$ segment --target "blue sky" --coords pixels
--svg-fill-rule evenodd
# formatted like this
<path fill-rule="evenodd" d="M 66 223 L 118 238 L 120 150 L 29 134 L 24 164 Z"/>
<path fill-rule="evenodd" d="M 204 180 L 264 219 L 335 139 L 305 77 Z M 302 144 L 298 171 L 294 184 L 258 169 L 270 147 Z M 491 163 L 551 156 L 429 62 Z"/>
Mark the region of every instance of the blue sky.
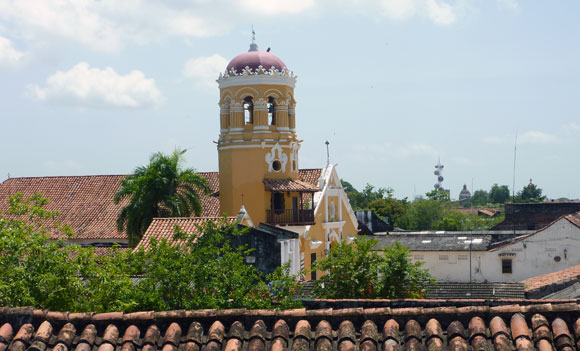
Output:
<path fill-rule="evenodd" d="M 432 189 L 436 179 L 432 172 L 439 157 L 445 166 L 443 184 L 456 199 L 463 184 L 488 190 L 493 183 L 512 185 L 514 139 L 518 132 L 516 189 L 520 189 L 532 178 L 550 198 L 580 198 L 579 176 L 580 172 L 580 65 L 580 1 L 463 0 L 453 1 L 431 0 L 229 0 L 159 1 L 131 0 L 22 1 L 0 0 L 0 181 L 8 177 L 129 173 L 156 151 L 171 152 L 175 147 L 188 148 L 187 165 L 202 171 L 217 170 L 217 152 L 214 142 L 219 132 L 217 75 L 232 57 L 248 49 L 252 24 L 262 51 L 269 47 L 299 76 L 296 89 L 298 134 L 302 142 L 300 168 L 320 167 L 326 165 L 325 139 L 330 141 L 331 162 L 338 164 L 339 175 L 361 189 L 365 183 L 393 188 L 397 197 L 420 195 Z"/>

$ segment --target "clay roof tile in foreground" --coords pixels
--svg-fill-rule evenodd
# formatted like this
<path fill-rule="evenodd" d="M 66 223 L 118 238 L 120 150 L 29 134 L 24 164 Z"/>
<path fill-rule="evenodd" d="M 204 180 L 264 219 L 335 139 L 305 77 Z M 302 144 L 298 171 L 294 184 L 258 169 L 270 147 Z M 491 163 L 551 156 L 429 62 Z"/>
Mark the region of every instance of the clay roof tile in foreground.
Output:
<path fill-rule="evenodd" d="M 75 313 L 42 311 L 29 308 L 0 308 L 0 350 L 11 351 L 39 350 L 46 351 L 164 351 L 267 351 L 328 351 L 347 350 L 374 351 L 419 350 L 442 351 L 447 350 L 510 351 L 514 350 L 569 351 L 578 349 L 575 342 L 580 334 L 580 310 L 576 300 L 554 300 L 544 303 L 534 300 L 467 301 L 454 305 L 452 300 L 321 300 L 333 307 L 319 310 L 300 309 L 283 311 L 271 310 L 248 310 L 244 309 L 121 313 Z"/>

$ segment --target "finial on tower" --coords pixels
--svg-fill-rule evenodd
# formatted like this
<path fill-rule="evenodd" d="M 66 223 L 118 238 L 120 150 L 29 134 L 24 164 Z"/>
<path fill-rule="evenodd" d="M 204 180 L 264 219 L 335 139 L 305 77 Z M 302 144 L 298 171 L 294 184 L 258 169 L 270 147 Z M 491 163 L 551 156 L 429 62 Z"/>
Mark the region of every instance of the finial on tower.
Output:
<path fill-rule="evenodd" d="M 327 154 L 327 167 L 330 163 L 329 148 L 329 144 L 330 144 L 328 140 L 324 143 L 326 144 Z"/>
<path fill-rule="evenodd" d="M 258 46 L 255 42 L 255 33 L 253 25 L 252 26 L 252 44 L 251 42 L 249 51 L 258 51 Z"/>

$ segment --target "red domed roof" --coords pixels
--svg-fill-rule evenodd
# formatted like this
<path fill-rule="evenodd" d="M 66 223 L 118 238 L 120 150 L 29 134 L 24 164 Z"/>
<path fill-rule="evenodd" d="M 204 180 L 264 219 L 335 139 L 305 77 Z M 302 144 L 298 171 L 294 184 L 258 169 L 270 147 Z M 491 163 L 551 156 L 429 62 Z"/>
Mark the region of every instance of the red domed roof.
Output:
<path fill-rule="evenodd" d="M 231 69 L 235 69 L 237 73 L 241 73 L 246 67 L 252 68 L 250 69 L 255 70 L 261 65 L 265 70 L 269 70 L 272 66 L 279 70 L 287 69 L 285 63 L 281 59 L 274 55 L 268 52 L 264 51 L 257 51 L 257 44 L 255 47 L 251 47 L 250 51 L 241 54 L 233 58 L 227 66 L 227 70 L 229 73 Z"/>

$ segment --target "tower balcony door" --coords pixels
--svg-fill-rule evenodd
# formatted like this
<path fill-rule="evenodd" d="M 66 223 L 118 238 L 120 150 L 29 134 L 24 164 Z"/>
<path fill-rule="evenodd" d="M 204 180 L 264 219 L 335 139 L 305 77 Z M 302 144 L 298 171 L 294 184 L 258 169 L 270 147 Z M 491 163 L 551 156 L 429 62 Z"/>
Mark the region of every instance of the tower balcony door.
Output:
<path fill-rule="evenodd" d="M 314 224 L 314 209 L 304 209 L 301 192 L 299 195 L 291 197 L 291 208 L 286 208 L 286 195 L 282 192 L 271 192 L 271 206 L 270 210 L 266 210 L 266 219 L 267 223 L 277 225 L 299 225 Z"/>

